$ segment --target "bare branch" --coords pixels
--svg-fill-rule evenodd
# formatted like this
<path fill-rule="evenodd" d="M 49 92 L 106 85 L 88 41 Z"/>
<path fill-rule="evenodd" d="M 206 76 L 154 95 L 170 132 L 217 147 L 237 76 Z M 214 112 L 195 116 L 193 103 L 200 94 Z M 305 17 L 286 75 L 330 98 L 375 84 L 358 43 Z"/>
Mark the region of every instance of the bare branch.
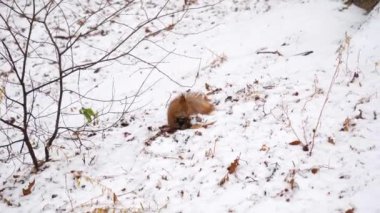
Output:
<path fill-rule="evenodd" d="M 1 121 L 6 124 L 17 129 L 21 131 L 24 131 L 24 128 L 21 127 L 13 124 L 12 122 L 4 120 L 5 119 L 0 118 L 0 122 Z"/>

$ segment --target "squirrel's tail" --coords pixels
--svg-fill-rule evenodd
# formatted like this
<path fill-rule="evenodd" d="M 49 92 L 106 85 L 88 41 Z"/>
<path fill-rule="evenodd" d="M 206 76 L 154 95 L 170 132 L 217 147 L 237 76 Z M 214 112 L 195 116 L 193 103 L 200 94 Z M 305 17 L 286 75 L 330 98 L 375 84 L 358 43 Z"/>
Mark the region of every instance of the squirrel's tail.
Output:
<path fill-rule="evenodd" d="M 205 114 L 210 114 L 215 108 L 213 104 L 211 103 L 210 102 L 204 94 L 199 93 L 195 93 L 191 92 L 192 93 L 188 93 L 184 94 L 186 100 L 186 104 L 187 102 L 191 114 L 198 114 L 196 113 Z"/>

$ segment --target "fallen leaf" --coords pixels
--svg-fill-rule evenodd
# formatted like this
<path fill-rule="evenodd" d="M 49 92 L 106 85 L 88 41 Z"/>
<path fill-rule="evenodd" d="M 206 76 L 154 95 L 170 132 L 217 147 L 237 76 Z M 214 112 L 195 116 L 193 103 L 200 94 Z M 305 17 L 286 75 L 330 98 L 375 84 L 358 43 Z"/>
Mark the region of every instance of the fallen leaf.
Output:
<path fill-rule="evenodd" d="M 32 190 L 33 187 L 35 183 L 35 179 L 31 182 L 30 182 L 27 188 L 23 188 L 22 191 L 24 196 L 26 196 L 30 194 L 31 194 Z"/>
<path fill-rule="evenodd" d="M 335 142 L 333 138 L 332 137 L 328 137 L 328 143 L 335 145 Z"/>
<path fill-rule="evenodd" d="M 212 90 L 211 89 L 209 84 L 207 83 L 205 83 L 205 89 L 208 91 Z"/>
<path fill-rule="evenodd" d="M 297 140 L 294 141 L 289 143 L 291 145 L 300 145 L 301 143 L 301 141 Z"/>
<path fill-rule="evenodd" d="M 195 4 L 199 1 L 197 0 L 185 0 L 184 2 L 185 6 L 189 6 L 190 5 Z"/>
<path fill-rule="evenodd" d="M 229 178 L 228 174 L 226 174 L 219 183 L 219 186 L 223 186 L 229 179 Z"/>
<path fill-rule="evenodd" d="M 263 144 L 259 151 L 268 151 L 271 149 L 265 144 Z"/>
<path fill-rule="evenodd" d="M 234 162 L 233 161 L 227 169 L 229 174 L 231 174 L 235 173 L 237 168 L 239 164 L 239 157 L 235 159 Z"/>
<path fill-rule="evenodd" d="M 315 167 L 311 169 L 312 174 L 316 174 L 319 170 L 320 169 Z"/>
<path fill-rule="evenodd" d="M 293 178 L 288 182 L 289 184 L 291 189 L 293 190 L 296 186 L 296 184 L 294 178 Z"/>
<path fill-rule="evenodd" d="M 82 177 L 82 171 L 72 170 L 71 172 L 73 175 L 74 179 L 78 179 Z"/>
<path fill-rule="evenodd" d="M 350 118 L 346 118 L 343 124 L 343 125 L 342 131 L 349 131 L 349 129 L 351 125 L 351 119 Z"/>
<path fill-rule="evenodd" d="M 169 25 L 164 29 L 167 31 L 172 31 L 170 30 L 174 29 L 175 24 L 171 24 Z"/>

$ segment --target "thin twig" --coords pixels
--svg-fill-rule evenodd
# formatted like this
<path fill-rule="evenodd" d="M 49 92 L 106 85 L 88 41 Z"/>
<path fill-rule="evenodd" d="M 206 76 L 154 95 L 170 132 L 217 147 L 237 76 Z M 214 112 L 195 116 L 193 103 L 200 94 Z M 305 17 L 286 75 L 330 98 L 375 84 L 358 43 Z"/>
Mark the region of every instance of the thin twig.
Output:
<path fill-rule="evenodd" d="M 339 73 L 340 69 L 340 65 L 343 63 L 342 56 L 344 50 L 349 51 L 350 38 L 346 33 L 344 43 L 339 47 L 337 60 L 338 60 L 335 70 L 330 83 L 329 88 L 326 94 L 325 99 L 321 108 L 317 121 L 315 128 L 313 130 L 313 134 L 311 143 L 311 147 L 309 152 L 309 156 L 311 156 L 315 145 L 315 139 L 319 125 L 320 125 L 322 115 L 330 95 L 334 84 L 335 84 L 335 81 Z"/>

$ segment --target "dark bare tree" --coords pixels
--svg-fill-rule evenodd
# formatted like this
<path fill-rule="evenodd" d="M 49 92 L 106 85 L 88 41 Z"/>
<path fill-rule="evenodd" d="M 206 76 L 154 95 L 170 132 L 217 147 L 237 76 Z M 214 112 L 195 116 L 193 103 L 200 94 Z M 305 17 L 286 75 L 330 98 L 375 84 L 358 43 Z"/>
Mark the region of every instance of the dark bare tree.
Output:
<path fill-rule="evenodd" d="M 145 64 L 152 71 L 157 71 L 181 86 L 182 85 L 174 80 L 157 66 L 160 62 L 151 62 L 135 54 L 134 50 L 144 42 L 152 42 L 150 39 L 160 34 L 171 31 L 185 16 L 189 11 L 202 9 L 213 5 L 194 6 L 186 5 L 179 6 L 168 1 L 164 1 L 160 4 L 150 1 L 146 2 L 130 0 L 118 1 L 109 0 L 89 1 L 42 0 L 12 1 L 0 1 L 0 37 L 1 41 L 0 54 L 0 106 L 0 138 L 1 142 L 0 147 L 8 150 L 8 159 L 18 155 L 29 155 L 36 170 L 43 163 L 50 160 L 50 150 L 57 138 L 64 133 L 78 134 L 78 131 L 87 131 L 88 123 L 100 118 L 104 114 L 94 114 L 91 109 L 81 108 L 81 112 L 88 119 L 87 123 L 74 126 L 65 126 L 65 118 L 71 114 L 79 114 L 79 110 L 70 112 L 70 106 L 80 106 L 81 99 L 86 99 L 124 105 L 118 113 L 118 117 L 110 125 L 97 129 L 104 130 L 120 120 L 129 110 L 135 99 L 141 92 L 141 86 L 134 96 L 123 99 L 101 100 L 88 96 L 80 90 L 80 73 L 91 71 L 95 73 L 112 63 L 126 62 Z M 38 145 L 44 144 L 44 160 L 39 160 Z M 70 89 L 67 83 L 76 79 L 78 83 L 78 90 Z M 66 102 L 64 98 L 73 94 L 79 97 L 77 101 Z M 133 7 L 140 7 L 141 13 L 135 14 L 131 13 Z M 118 33 L 109 29 L 120 29 Z M 167 50 L 166 56 L 173 53 Z M 23 151 L 25 144 L 28 152 Z"/>

